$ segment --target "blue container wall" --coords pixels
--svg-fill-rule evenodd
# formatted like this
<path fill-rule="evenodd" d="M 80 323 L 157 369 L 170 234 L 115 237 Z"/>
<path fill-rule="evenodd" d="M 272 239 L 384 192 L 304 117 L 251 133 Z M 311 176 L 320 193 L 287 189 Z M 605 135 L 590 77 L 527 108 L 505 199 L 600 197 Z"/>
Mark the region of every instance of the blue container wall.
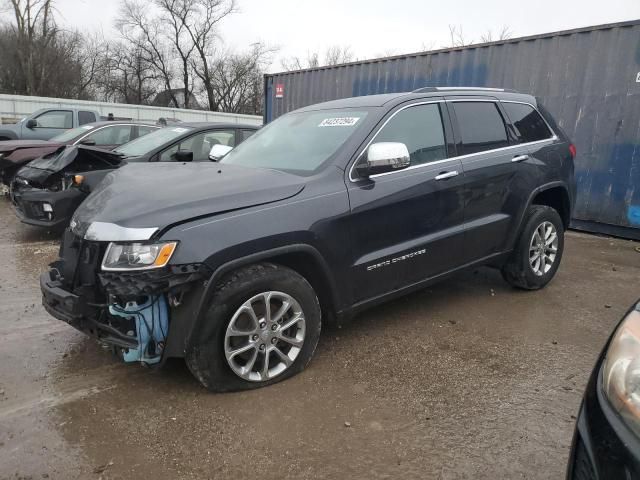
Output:
<path fill-rule="evenodd" d="M 640 21 L 525 38 L 474 47 L 403 56 L 311 70 L 270 75 L 266 77 L 265 88 L 267 110 L 265 114 L 267 122 L 285 113 L 307 105 L 345 97 L 408 91 L 427 86 L 469 86 L 510 88 L 539 97 L 577 147 L 576 174 L 578 193 L 574 214 L 574 224 L 596 226 L 584 228 L 638 238 L 640 231 Z M 275 84 L 284 84 L 284 98 L 274 98 Z"/>

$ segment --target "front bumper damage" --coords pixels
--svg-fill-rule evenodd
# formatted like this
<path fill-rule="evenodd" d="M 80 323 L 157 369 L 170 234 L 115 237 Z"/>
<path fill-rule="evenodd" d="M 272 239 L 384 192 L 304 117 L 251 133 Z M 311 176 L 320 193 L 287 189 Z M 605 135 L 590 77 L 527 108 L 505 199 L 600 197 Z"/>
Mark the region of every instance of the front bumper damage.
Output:
<path fill-rule="evenodd" d="M 21 185 L 19 179 L 15 179 L 11 186 L 10 196 L 14 211 L 19 220 L 25 224 L 52 229 L 62 229 L 68 224 L 75 210 L 86 197 L 86 193 L 76 188 L 70 188 L 59 191 L 52 191 Z"/>
<path fill-rule="evenodd" d="M 156 364 L 170 357 L 184 357 L 186 337 L 196 310 L 208 269 L 198 264 L 166 267 L 162 269 L 136 272 L 99 272 L 99 266 L 107 245 L 78 239 L 67 230 L 61 249 L 61 259 L 51 264 L 51 269 L 40 276 L 43 306 L 49 314 L 107 345 L 113 347 L 126 362 L 138 361 L 148 364 Z"/>

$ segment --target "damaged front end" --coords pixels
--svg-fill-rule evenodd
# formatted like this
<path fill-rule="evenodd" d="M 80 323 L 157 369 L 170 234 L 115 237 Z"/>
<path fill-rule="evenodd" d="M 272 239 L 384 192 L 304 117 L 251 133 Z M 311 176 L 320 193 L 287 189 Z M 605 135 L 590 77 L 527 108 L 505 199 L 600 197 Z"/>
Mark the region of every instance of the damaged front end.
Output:
<path fill-rule="evenodd" d="M 185 336 L 193 317 L 205 279 L 211 274 L 201 264 L 172 266 L 167 265 L 153 270 L 129 271 L 104 271 L 101 266 L 110 243 L 86 240 L 66 230 L 62 243 L 59 260 L 51 264 L 51 269 L 40 277 L 44 308 L 53 316 L 110 346 L 127 362 L 142 362 L 149 365 L 156 364 L 169 357 L 180 357 L 184 355 Z"/>
<path fill-rule="evenodd" d="M 18 170 L 10 185 L 9 194 L 16 214 L 22 222 L 36 226 L 54 229 L 63 228 L 68 224 L 73 213 L 90 192 L 92 186 L 98 183 L 106 174 L 122 165 L 123 161 L 120 155 L 99 149 L 83 146 L 62 147 L 55 152 L 32 162 Z"/>

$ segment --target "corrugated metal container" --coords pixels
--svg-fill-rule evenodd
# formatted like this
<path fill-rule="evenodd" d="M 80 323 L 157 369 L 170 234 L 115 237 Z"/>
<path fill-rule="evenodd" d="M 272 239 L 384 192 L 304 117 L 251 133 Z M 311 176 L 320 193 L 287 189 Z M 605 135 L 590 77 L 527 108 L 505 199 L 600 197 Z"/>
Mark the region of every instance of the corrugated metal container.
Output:
<path fill-rule="evenodd" d="M 299 71 L 265 75 L 265 121 L 270 120 L 297 108 L 333 99 L 372 94 L 408 91 L 427 86 L 468 86 L 508 88 L 538 96 L 577 146 L 576 171 L 578 194 L 573 223 L 574 228 L 613 234 L 631 238 L 640 238 L 640 20 L 552 33 L 464 47 L 412 54 Z"/>
<path fill-rule="evenodd" d="M 156 121 L 160 118 L 174 118 L 184 121 L 199 121 L 233 123 L 255 125 L 262 125 L 262 118 L 258 116 L 198 110 L 192 110 L 123 104 L 42 97 L 0 94 L 0 118 L 18 120 L 41 108 L 72 107 L 86 108 L 99 111 L 104 117 L 113 112 L 115 117 L 129 118 L 141 121 Z"/>

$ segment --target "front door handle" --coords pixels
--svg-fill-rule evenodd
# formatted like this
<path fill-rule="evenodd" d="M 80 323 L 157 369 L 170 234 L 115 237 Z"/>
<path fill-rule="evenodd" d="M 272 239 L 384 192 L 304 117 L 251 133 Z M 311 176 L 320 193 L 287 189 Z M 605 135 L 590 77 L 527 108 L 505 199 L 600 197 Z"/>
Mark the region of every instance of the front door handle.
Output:
<path fill-rule="evenodd" d="M 530 157 L 529 156 L 525 154 L 526 155 L 521 155 L 513 157 L 511 161 L 515 163 L 516 162 L 521 162 L 526 160 Z"/>
<path fill-rule="evenodd" d="M 439 180 L 445 180 L 459 175 L 458 171 L 452 171 L 448 172 L 444 172 L 436 176 L 435 180 L 441 181 Z"/>

